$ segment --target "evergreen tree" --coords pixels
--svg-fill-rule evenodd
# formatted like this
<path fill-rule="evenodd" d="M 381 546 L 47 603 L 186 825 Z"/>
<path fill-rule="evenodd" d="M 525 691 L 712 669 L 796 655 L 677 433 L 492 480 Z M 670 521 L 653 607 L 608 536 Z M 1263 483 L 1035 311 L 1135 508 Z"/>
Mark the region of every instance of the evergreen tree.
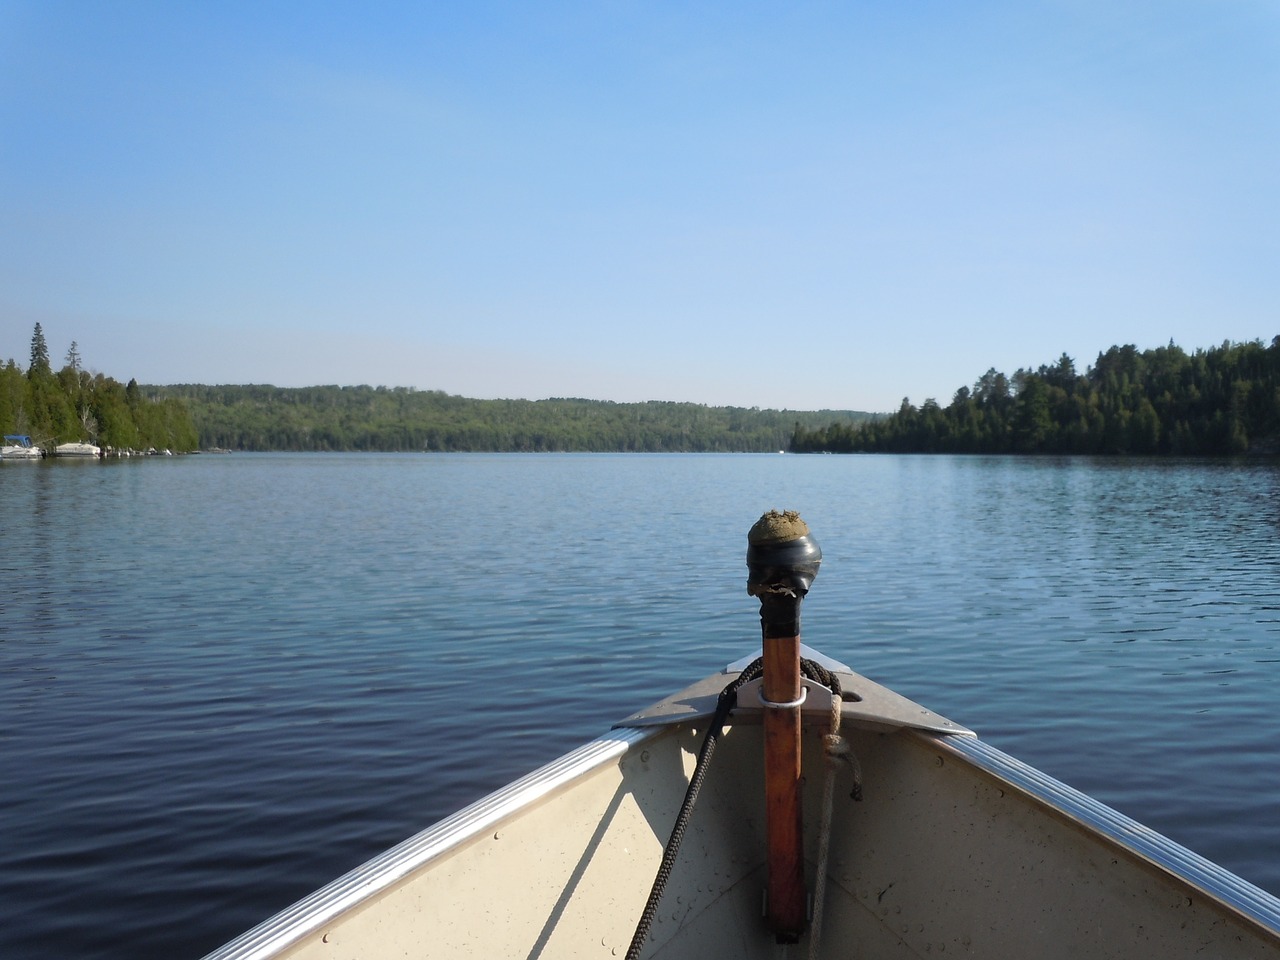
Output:
<path fill-rule="evenodd" d="M 48 350 L 41 323 L 35 322 L 31 343 L 30 364 L 28 370 L 28 377 L 33 379 L 38 376 L 51 375 L 52 373 Z"/>
<path fill-rule="evenodd" d="M 24 434 L 29 432 L 26 409 L 28 402 L 28 382 L 15 361 L 11 358 L 0 370 L 0 427 L 4 428 L 2 432 Z"/>

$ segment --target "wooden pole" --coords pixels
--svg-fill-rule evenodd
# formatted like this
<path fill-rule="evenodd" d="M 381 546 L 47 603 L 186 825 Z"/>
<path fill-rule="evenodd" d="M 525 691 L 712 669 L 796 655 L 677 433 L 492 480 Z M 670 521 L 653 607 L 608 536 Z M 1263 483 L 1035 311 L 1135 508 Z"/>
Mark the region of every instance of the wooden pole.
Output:
<path fill-rule="evenodd" d="M 803 933 L 807 922 L 807 894 L 804 882 L 801 742 L 800 603 L 817 571 L 821 553 L 798 514 L 770 512 L 753 527 L 748 539 L 748 593 L 760 597 L 763 653 L 763 722 L 766 830 L 768 853 L 767 920 L 779 943 L 795 943 Z"/>
<path fill-rule="evenodd" d="M 807 917 L 807 895 L 804 876 L 801 780 L 801 715 L 799 707 L 771 707 L 766 704 L 763 719 L 766 819 L 768 855 L 768 924 L 782 942 L 794 942 L 804 930 Z M 762 688 L 765 700 L 771 703 L 791 703 L 801 696 L 798 637 L 764 639 L 764 672 Z"/>

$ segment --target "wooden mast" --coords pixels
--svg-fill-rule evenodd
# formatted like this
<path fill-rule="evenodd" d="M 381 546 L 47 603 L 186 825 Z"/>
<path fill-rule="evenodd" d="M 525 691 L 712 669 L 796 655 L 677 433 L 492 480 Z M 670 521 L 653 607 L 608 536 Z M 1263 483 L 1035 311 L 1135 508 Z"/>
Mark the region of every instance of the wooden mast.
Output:
<path fill-rule="evenodd" d="M 748 593 L 760 598 L 763 654 L 763 725 L 768 876 L 767 920 L 779 943 L 795 943 L 803 933 L 807 922 L 807 895 L 804 881 L 801 746 L 800 604 L 817 572 L 822 553 L 797 513 L 770 511 L 755 524 L 748 535 Z"/>

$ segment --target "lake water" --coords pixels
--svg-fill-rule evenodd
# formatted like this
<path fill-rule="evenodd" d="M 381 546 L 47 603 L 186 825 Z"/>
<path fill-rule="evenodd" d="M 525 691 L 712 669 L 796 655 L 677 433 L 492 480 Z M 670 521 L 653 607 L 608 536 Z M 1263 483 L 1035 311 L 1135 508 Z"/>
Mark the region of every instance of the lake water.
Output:
<path fill-rule="evenodd" d="M 0 464 L 0 604 L 0 920 L 5 958 L 195 958 L 393 843 L 607 728 L 610 723 L 759 646 L 758 604 L 745 594 L 745 532 L 769 507 L 800 509 L 825 555 L 803 613 L 805 641 L 1276 893 L 1280 887 L 1280 470 L 1272 463 L 1003 458 L 641 455 L 234 455 L 89 463 Z"/>

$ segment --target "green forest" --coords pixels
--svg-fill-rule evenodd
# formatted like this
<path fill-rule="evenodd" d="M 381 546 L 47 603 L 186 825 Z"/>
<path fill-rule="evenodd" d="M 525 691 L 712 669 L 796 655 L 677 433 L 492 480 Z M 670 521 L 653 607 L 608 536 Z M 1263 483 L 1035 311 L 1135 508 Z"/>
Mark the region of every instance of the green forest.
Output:
<path fill-rule="evenodd" d="M 947 407 L 929 398 L 918 408 L 905 398 L 897 412 L 881 416 L 853 411 L 785 411 L 658 401 L 627 403 L 567 398 L 531 401 L 470 399 L 433 390 L 361 386 L 278 387 L 267 385 L 206 386 L 200 385 L 142 386 L 85 371 L 74 340 L 60 370 L 54 371 L 42 329 L 36 323 L 26 370 L 11 359 L 0 368 L 0 432 L 30 435 L 41 446 L 82 439 L 116 451 L 223 449 L 248 451 L 773 452 L 1052 453 L 1056 454 L 1229 455 L 1280 453 L 1280 341 L 1232 343 L 1188 353 L 1174 344 L 1142 352 L 1132 345 L 1110 347 L 1082 374 L 1065 353 L 1055 363 L 1006 375 L 991 368 L 972 385 L 958 388 Z"/>
<path fill-rule="evenodd" d="M 853 424 L 870 419 L 870 414 L 847 411 L 794 412 L 670 402 L 617 403 L 585 399 L 505 400 L 471 399 L 432 390 L 361 386 L 320 386 L 290 389 L 264 385 L 234 386 L 181 385 L 146 388 L 167 400 L 182 402 L 189 411 L 204 446 L 237 450 L 350 451 L 487 451 L 520 452 L 571 451 L 620 452 L 771 452 L 785 449 L 798 426 L 818 427 L 834 423 Z"/>
<path fill-rule="evenodd" d="M 196 450 L 199 436 L 182 401 L 158 396 L 153 388 L 142 388 L 132 379 L 125 385 L 101 374 L 91 374 L 83 368 L 77 345 L 73 340 L 61 369 L 54 373 L 42 327 L 37 323 L 32 337 L 30 364 L 24 372 L 13 358 L 0 367 L 0 433 L 30 436 L 35 445 L 49 449 L 61 442 L 86 441 L 117 451 L 139 451 L 168 449 L 176 453 Z"/>
<path fill-rule="evenodd" d="M 1209 456 L 1280 453 L 1280 336 L 1266 346 L 1260 341 L 1232 343 L 1190 353 L 1174 345 L 1142 351 L 1131 345 L 1109 348 L 1082 375 L 1065 353 L 1055 364 L 1018 370 L 1011 378 L 991 368 L 970 387 L 960 387 L 945 408 L 930 398 L 917 408 L 905 398 L 897 412 L 857 426 L 834 422 L 818 429 L 797 427 L 789 448 L 796 452 L 1012 453 L 1178 455 Z"/>

